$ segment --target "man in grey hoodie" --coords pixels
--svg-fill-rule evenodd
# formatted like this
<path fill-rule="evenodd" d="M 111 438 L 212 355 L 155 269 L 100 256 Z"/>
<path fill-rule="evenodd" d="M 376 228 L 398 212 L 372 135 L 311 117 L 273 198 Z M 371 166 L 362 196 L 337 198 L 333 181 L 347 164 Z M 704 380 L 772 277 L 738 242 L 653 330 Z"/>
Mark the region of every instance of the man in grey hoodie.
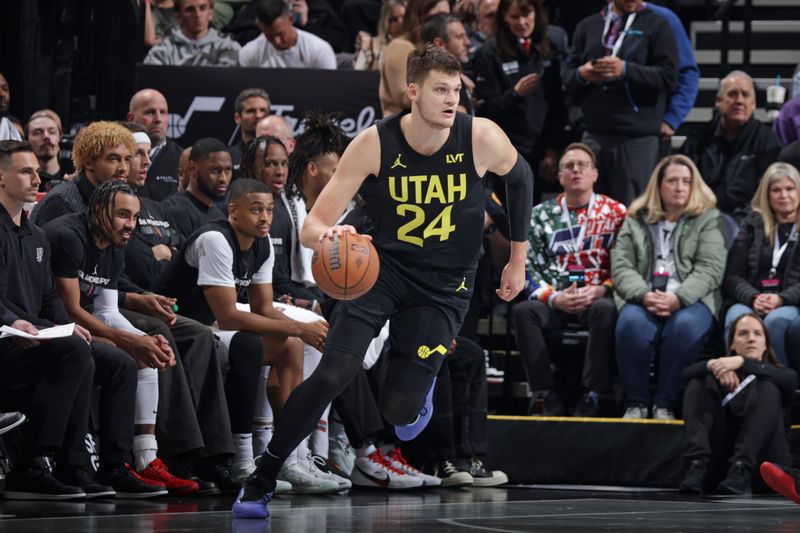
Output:
<path fill-rule="evenodd" d="M 214 0 L 175 0 L 174 3 L 179 25 L 173 28 L 162 43 L 153 47 L 145 59 L 144 64 L 188 66 L 237 66 L 240 45 L 226 36 L 220 34 L 209 26 L 213 17 Z"/>

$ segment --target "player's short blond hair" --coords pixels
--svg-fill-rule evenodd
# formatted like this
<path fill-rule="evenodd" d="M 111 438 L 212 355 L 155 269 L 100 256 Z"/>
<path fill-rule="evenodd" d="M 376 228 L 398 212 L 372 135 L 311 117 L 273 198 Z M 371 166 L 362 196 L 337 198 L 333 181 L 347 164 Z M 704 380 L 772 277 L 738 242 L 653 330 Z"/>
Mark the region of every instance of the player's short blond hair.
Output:
<path fill-rule="evenodd" d="M 79 131 L 75 138 L 72 153 L 72 157 L 76 170 L 81 171 L 85 168 L 87 163 L 91 163 L 100 158 L 104 150 L 110 146 L 124 145 L 130 150 L 131 154 L 135 153 L 136 147 L 134 139 L 130 131 L 118 123 L 106 121 L 98 121 L 90 124 Z"/>

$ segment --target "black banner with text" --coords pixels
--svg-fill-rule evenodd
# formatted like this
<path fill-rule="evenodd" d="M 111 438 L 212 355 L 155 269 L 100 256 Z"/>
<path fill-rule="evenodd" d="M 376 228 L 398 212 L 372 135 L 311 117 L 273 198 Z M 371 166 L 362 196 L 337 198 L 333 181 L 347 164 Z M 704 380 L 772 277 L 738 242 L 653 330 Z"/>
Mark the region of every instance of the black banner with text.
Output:
<path fill-rule="evenodd" d="M 170 120 L 168 136 L 181 145 L 188 146 L 201 137 L 215 137 L 230 145 L 238 140 L 238 127 L 234 122 L 234 102 L 239 92 L 249 87 L 262 87 L 270 96 L 272 114 L 285 116 L 292 125 L 296 136 L 299 132 L 299 124 L 305 111 L 314 110 L 340 113 L 339 124 L 348 135 L 353 136 L 374 123 L 381 116 L 378 95 L 379 76 L 377 71 L 334 71 L 326 70 L 159 66 L 137 65 L 136 90 L 153 87 L 164 94 L 169 106 Z"/>

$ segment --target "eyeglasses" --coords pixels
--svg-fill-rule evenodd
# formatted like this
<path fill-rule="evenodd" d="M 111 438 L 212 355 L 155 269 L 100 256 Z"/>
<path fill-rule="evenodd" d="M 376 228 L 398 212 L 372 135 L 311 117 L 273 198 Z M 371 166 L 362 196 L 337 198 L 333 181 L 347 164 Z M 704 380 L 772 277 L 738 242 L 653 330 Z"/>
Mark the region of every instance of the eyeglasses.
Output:
<path fill-rule="evenodd" d="M 589 161 L 573 161 L 560 164 L 559 167 L 562 170 L 575 170 L 577 169 L 584 170 L 588 169 L 592 167 L 592 163 Z"/>

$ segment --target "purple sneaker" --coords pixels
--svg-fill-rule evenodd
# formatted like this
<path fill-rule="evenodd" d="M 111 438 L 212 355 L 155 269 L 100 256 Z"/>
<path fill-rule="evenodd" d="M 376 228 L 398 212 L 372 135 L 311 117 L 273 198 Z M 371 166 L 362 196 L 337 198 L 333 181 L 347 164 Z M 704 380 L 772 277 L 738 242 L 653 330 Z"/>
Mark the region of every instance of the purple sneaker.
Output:
<path fill-rule="evenodd" d="M 269 517 L 270 515 L 267 505 L 271 500 L 273 493 L 264 489 L 259 482 L 257 477 L 253 473 L 245 482 L 239 492 L 232 509 L 235 518 L 244 519 L 264 519 Z"/>
<path fill-rule="evenodd" d="M 410 441 L 417 437 L 422 432 L 429 422 L 432 416 L 433 410 L 432 398 L 434 389 L 436 384 L 436 377 L 434 377 L 432 384 L 429 390 L 422 408 L 417 419 L 410 424 L 403 426 L 395 426 L 395 432 L 398 438 L 403 441 Z"/>

